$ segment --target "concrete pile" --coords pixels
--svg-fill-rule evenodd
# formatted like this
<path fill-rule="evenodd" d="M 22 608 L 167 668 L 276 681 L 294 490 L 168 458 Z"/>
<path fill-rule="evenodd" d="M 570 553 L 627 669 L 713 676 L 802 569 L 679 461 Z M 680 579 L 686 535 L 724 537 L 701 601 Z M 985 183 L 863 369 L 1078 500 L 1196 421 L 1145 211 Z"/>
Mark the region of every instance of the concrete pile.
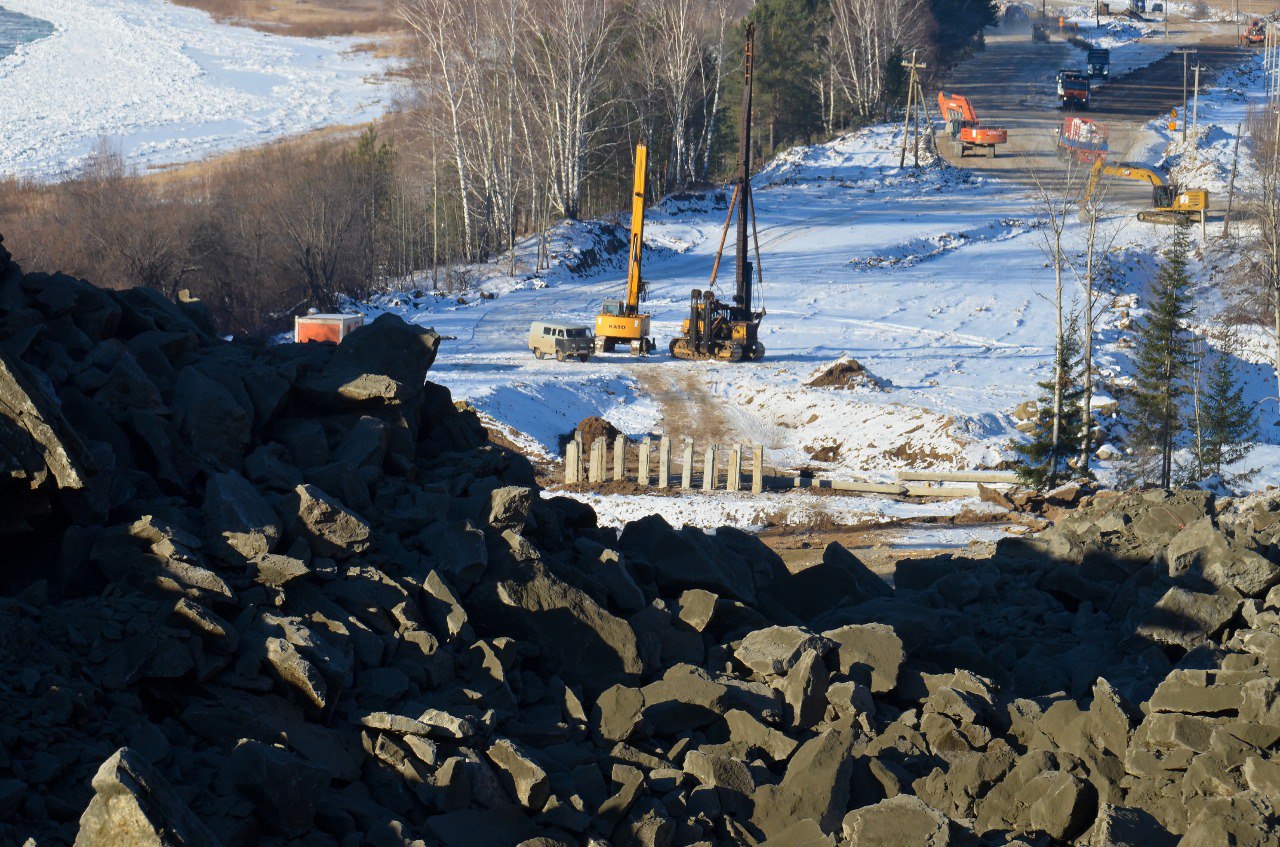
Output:
<path fill-rule="evenodd" d="M 859 845 L 1279 845 L 1280 726 L 1280 500 L 1224 508 L 1198 492 L 1096 498 L 1037 538 L 1001 542 L 993 556 L 903 561 L 892 588 L 835 544 L 816 567 L 795 574 L 749 533 L 676 530 L 653 516 L 616 531 L 599 529 L 588 507 L 536 491 L 528 462 L 487 442 L 475 415 L 425 379 L 439 339 L 387 316 L 333 345 L 253 348 L 216 339 L 196 302 L 173 304 L 147 291 L 108 292 L 62 276 L 21 275 L 0 247 L 0 511 L 4 545 L 0 586 L 0 843 L 51 845 L 342 845 Z"/>

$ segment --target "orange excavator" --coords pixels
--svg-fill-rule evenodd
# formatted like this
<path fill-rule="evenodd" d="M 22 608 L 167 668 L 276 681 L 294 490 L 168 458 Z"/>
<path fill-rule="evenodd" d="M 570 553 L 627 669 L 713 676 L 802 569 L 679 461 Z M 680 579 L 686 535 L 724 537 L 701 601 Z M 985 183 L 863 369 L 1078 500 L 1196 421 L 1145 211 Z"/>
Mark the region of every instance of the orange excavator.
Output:
<path fill-rule="evenodd" d="M 1242 47 L 1253 47 L 1264 46 L 1266 39 L 1266 21 L 1261 18 L 1255 18 L 1250 23 L 1245 31 L 1240 34 L 1240 42 Z"/>
<path fill-rule="evenodd" d="M 1001 127 L 984 127 L 979 120 L 969 100 L 962 95 L 939 92 L 938 97 L 939 109 L 946 123 L 949 134 L 960 145 L 960 157 L 964 156 L 972 149 L 987 149 L 991 158 L 995 158 L 997 145 L 1007 143 L 1007 131 Z"/>

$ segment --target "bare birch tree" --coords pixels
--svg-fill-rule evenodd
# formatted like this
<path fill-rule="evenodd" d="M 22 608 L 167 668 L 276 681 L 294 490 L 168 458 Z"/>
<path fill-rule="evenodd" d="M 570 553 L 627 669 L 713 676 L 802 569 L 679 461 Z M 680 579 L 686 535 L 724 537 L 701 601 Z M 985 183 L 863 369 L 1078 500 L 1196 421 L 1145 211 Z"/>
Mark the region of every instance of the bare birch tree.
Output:
<path fill-rule="evenodd" d="M 1069 269 L 1069 257 L 1065 243 L 1065 231 L 1081 199 L 1084 167 L 1070 159 L 1063 170 L 1047 172 L 1029 157 L 1024 157 L 1024 169 L 1031 178 L 1032 188 L 1028 198 L 1036 210 L 1041 246 L 1054 271 L 1054 296 L 1052 301 L 1055 311 L 1055 366 L 1050 450 L 1047 462 L 1052 474 L 1062 453 L 1061 429 L 1063 413 L 1063 351 L 1066 326 L 1064 307 L 1064 271 Z"/>
<path fill-rule="evenodd" d="M 588 158 L 596 139 L 605 129 L 599 120 L 608 108 L 609 61 L 618 40 L 618 16 L 608 0 L 533 0 L 525 6 L 527 56 L 526 81 L 530 89 L 535 119 L 542 124 L 546 147 L 551 199 L 563 216 L 577 217 L 582 205 L 582 190 L 588 176 Z"/>
<path fill-rule="evenodd" d="M 905 53 L 914 48 L 926 48 L 932 21 L 927 3 L 923 0 L 831 0 L 830 28 L 828 37 L 836 83 L 856 114 L 865 117 L 872 116 L 883 103 L 885 72 L 891 58 L 899 51 Z"/>

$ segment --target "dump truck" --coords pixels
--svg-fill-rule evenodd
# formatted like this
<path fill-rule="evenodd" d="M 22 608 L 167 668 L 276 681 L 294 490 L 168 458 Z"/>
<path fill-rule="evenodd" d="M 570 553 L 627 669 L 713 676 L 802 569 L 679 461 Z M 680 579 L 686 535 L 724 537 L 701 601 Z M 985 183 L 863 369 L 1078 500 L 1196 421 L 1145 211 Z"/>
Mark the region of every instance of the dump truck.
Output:
<path fill-rule="evenodd" d="M 1093 165 L 1081 205 L 1087 208 L 1103 176 L 1146 182 L 1152 186 L 1152 208 L 1137 213 L 1137 219 L 1141 222 L 1164 224 L 1179 224 L 1205 220 L 1209 204 L 1209 193 L 1204 190 L 1185 190 L 1168 182 L 1155 170 L 1145 165 L 1131 163 L 1107 164 L 1104 158 L 1099 158 Z"/>
<path fill-rule="evenodd" d="M 964 156 L 972 149 L 986 150 L 993 159 L 996 154 L 996 146 L 1007 142 L 1007 131 L 1001 127 L 984 127 L 979 120 L 969 100 L 962 95 L 939 92 L 938 97 L 939 110 L 945 121 L 949 135 L 956 141 L 960 148 L 960 157 Z"/>
<path fill-rule="evenodd" d="M 1091 164 L 1106 157 L 1109 147 L 1109 128 L 1106 124 L 1087 118 L 1073 116 L 1064 118 L 1062 125 L 1057 131 L 1057 152 L 1060 159 L 1086 164 Z"/>
<path fill-rule="evenodd" d="M 752 146 L 751 142 L 754 24 L 748 24 L 745 33 L 743 95 L 737 179 L 717 254 L 711 272 L 709 290 L 692 289 L 690 296 L 688 316 L 683 320 L 680 334 L 671 340 L 668 350 L 673 357 L 687 360 L 710 359 L 735 362 L 761 360 L 765 354 L 765 346 L 759 342 L 758 331 L 766 310 L 756 307 L 757 281 L 762 285 L 763 274 L 759 264 L 760 254 L 751 183 Z M 735 288 L 729 303 L 716 297 L 714 289 L 730 224 L 736 215 Z M 753 245 L 756 262 L 750 260 Z"/>
<path fill-rule="evenodd" d="M 1086 72 L 1074 69 L 1063 69 L 1058 72 L 1057 79 L 1057 92 L 1060 107 L 1069 110 L 1073 109 L 1088 110 L 1090 98 L 1090 79 Z"/>
<path fill-rule="evenodd" d="M 1086 55 L 1087 73 L 1092 78 L 1100 78 L 1105 79 L 1109 77 L 1110 53 L 1109 49 L 1099 49 L 1090 49 Z"/>
<path fill-rule="evenodd" d="M 641 310 L 641 304 L 645 297 L 646 287 L 642 274 L 643 240 L 647 166 L 647 144 L 637 144 L 633 183 L 633 201 L 627 278 L 625 299 L 606 299 L 596 319 L 596 352 L 613 352 L 617 344 L 627 345 L 632 355 L 643 355 L 654 350 L 654 342 L 649 336 L 651 315 Z"/>

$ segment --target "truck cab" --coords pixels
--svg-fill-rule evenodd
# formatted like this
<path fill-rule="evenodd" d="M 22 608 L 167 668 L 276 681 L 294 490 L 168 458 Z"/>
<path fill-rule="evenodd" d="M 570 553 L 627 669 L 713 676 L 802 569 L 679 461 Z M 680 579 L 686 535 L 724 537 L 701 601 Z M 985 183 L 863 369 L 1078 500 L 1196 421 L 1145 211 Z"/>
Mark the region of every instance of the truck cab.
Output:
<path fill-rule="evenodd" d="M 594 339 L 589 328 L 568 323 L 535 321 L 531 323 L 528 339 L 528 347 L 537 359 L 543 359 L 551 355 L 562 362 L 569 358 L 576 357 L 584 363 L 588 361 L 594 348 Z"/>
<path fill-rule="evenodd" d="M 1101 78 L 1105 79 L 1109 77 L 1110 53 L 1108 49 L 1094 49 L 1087 52 L 1087 67 L 1088 75 L 1092 78 Z"/>

